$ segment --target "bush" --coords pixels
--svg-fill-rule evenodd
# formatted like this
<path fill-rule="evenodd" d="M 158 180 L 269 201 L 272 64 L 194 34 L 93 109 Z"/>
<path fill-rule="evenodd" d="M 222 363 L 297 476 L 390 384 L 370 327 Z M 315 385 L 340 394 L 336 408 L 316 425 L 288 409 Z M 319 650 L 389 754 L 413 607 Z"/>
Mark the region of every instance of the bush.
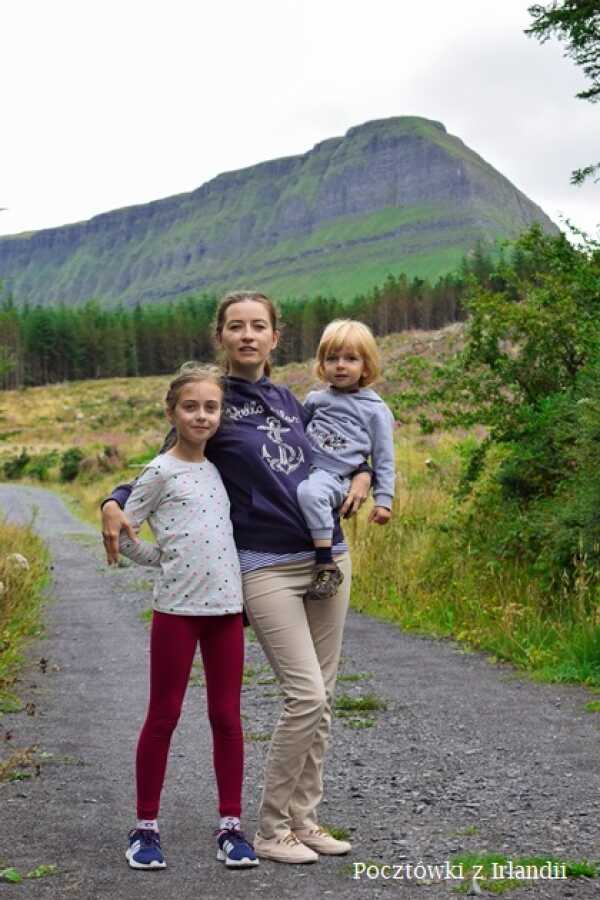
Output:
<path fill-rule="evenodd" d="M 456 496 L 464 503 L 456 518 L 465 548 L 474 548 L 488 564 L 510 558 L 526 563 L 548 589 L 564 591 L 575 584 L 585 563 L 588 585 L 600 579 L 600 266 L 600 245 L 592 242 L 574 248 L 564 236 L 550 237 L 535 226 L 518 241 L 511 261 L 502 259 L 487 288 L 473 282 L 466 304 L 470 313 L 464 350 L 450 363 L 438 370 L 437 386 L 430 396 L 440 404 L 447 423 L 458 425 L 484 424 L 489 434 L 480 446 L 464 445 L 462 475 Z"/>
<path fill-rule="evenodd" d="M 8 480 L 17 480 L 23 476 L 26 468 L 30 461 L 30 455 L 23 449 L 18 457 L 9 460 L 4 463 L 3 466 L 4 477 Z"/>
<path fill-rule="evenodd" d="M 81 462 L 83 459 L 83 452 L 78 448 L 71 448 L 62 454 L 61 458 L 60 477 L 61 482 L 69 482 L 75 480 L 79 472 Z"/>
<path fill-rule="evenodd" d="M 54 466 L 58 458 L 58 454 L 55 450 L 54 451 L 31 458 L 25 469 L 24 473 L 41 481 L 47 481 L 50 469 Z"/>

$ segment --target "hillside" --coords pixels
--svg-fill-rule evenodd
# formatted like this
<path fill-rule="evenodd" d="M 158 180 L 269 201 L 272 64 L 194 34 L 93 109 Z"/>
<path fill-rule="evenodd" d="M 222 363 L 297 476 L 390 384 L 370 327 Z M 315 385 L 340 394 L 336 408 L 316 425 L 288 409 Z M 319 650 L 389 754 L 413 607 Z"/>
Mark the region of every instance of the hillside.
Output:
<path fill-rule="evenodd" d="M 25 450 L 32 455 L 64 450 L 70 447 L 82 448 L 86 454 L 112 447 L 122 457 L 134 456 L 150 449 L 157 449 L 167 428 L 163 402 L 170 376 L 148 376 L 136 378 L 93 379 L 82 381 L 5 391 L 0 394 L 0 481 L 2 464 Z M 407 359 L 419 355 L 430 361 L 440 361 L 454 354 L 463 344 L 464 324 L 456 323 L 436 331 L 408 331 L 379 338 L 378 345 L 381 353 L 383 377 L 376 389 L 390 401 L 408 388 L 402 364 Z M 288 385 L 300 400 L 316 385 L 311 362 L 293 363 L 273 369 L 273 381 Z"/>
<path fill-rule="evenodd" d="M 274 160 L 216 177 L 193 192 L 99 215 L 85 222 L 0 239 L 0 277 L 19 302 L 78 304 L 92 297 L 111 303 L 150 302 L 189 293 L 254 285 L 281 297 L 321 292 L 348 298 L 380 281 L 390 272 L 432 277 L 452 269 L 477 240 L 512 237 L 536 220 L 549 230 L 557 230 L 542 210 L 440 123 L 417 117 L 399 117 L 367 123 L 350 129 L 345 136 L 328 139 L 302 155 Z"/>

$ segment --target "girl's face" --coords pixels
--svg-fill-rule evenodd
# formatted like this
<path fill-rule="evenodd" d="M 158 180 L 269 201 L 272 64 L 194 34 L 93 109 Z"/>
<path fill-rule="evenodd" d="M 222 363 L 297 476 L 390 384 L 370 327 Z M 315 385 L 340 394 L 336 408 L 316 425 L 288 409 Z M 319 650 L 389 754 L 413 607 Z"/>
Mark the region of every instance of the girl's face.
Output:
<path fill-rule="evenodd" d="M 331 350 L 324 356 L 322 367 L 327 382 L 340 390 L 354 390 L 358 388 L 360 379 L 365 371 L 365 365 L 363 357 L 351 346 L 345 345 L 336 350 Z"/>
<path fill-rule="evenodd" d="M 230 373 L 234 375 L 238 374 L 242 377 L 260 377 L 270 353 L 277 345 L 280 333 L 273 330 L 267 309 L 260 301 L 246 300 L 231 305 L 227 308 L 225 322 L 219 338 L 219 343 L 227 355 Z"/>
<path fill-rule="evenodd" d="M 222 391 L 217 385 L 209 381 L 190 382 L 182 387 L 175 406 L 172 410 L 167 409 L 167 417 L 177 432 L 178 442 L 194 447 L 203 446 L 209 438 L 214 435 L 220 424 L 222 409 Z"/>

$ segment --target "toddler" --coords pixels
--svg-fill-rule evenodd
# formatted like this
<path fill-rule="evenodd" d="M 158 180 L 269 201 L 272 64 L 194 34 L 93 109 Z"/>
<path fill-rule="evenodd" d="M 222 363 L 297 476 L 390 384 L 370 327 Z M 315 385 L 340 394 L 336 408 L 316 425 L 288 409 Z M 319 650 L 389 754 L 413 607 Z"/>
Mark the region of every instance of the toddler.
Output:
<path fill-rule="evenodd" d="M 311 418 L 305 430 L 313 449 L 313 467 L 308 477 L 298 487 L 298 499 L 312 536 L 316 553 L 316 563 L 311 584 L 304 599 L 325 599 L 334 595 L 343 579 L 342 573 L 332 557 L 333 511 L 343 503 L 350 486 L 349 476 L 369 457 L 374 471 L 374 506 L 368 521 L 383 525 L 390 520 L 395 481 L 393 432 L 394 420 L 391 412 L 377 393 L 368 387 L 378 378 L 380 370 L 379 355 L 373 334 L 365 324 L 351 320 L 335 320 L 325 328 L 318 347 L 315 373 L 329 387 L 308 393 L 304 406 Z"/>

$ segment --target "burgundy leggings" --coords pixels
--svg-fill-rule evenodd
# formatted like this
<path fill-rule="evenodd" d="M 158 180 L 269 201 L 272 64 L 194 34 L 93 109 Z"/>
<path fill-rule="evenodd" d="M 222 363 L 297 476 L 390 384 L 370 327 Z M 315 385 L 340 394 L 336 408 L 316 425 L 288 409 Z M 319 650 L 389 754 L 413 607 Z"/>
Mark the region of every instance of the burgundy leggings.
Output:
<path fill-rule="evenodd" d="M 186 616 L 153 611 L 150 650 L 150 697 L 147 716 L 138 741 L 136 764 L 137 788 L 137 814 L 139 819 L 155 819 L 158 815 L 161 790 L 163 785 L 171 737 L 178 721 L 197 644 L 199 641 L 203 660 L 207 694 L 208 714 L 213 736 L 213 759 L 218 791 L 220 816 L 240 816 L 243 769 L 243 737 L 240 715 L 240 695 L 243 671 L 244 643 L 241 613 L 218 616 Z"/>

